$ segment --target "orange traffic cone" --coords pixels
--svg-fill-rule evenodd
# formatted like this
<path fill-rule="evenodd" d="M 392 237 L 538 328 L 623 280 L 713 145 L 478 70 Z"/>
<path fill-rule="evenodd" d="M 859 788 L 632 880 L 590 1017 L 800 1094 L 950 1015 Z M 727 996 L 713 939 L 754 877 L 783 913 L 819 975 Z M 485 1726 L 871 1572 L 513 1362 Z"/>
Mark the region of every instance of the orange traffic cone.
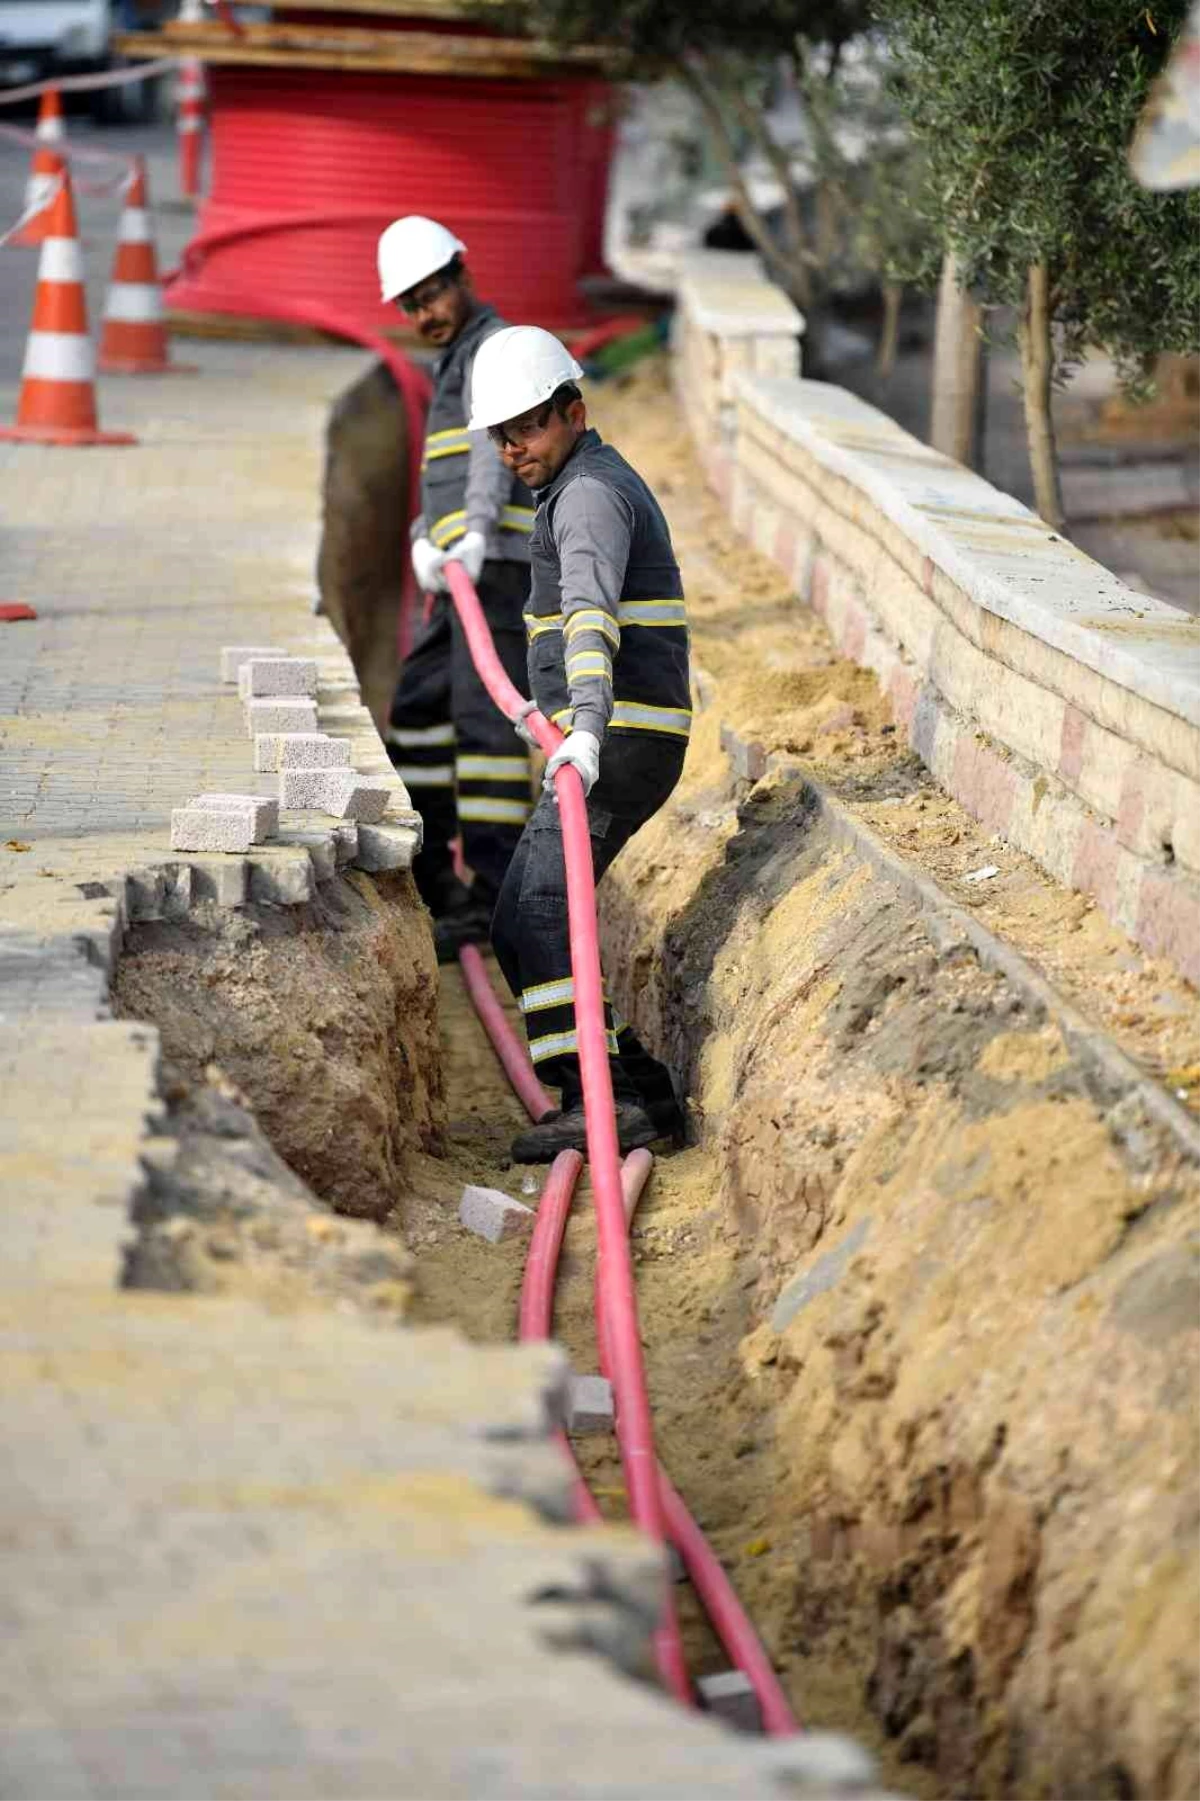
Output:
<path fill-rule="evenodd" d="M 145 166 L 140 156 L 135 162 L 121 215 L 111 281 L 105 302 L 98 367 L 104 373 L 195 373 L 194 368 L 170 362 L 147 196 Z"/>
<path fill-rule="evenodd" d="M 36 132 L 39 142 L 34 154 L 25 196 L 25 214 L 32 214 L 21 228 L 5 239 L 9 247 L 30 247 L 40 245 L 50 233 L 47 206 L 56 190 L 56 181 L 64 166 L 62 158 L 53 147 L 65 140 L 65 129 L 60 95 L 57 88 L 47 88 L 41 96 Z"/>
<path fill-rule="evenodd" d="M 131 444 L 137 441 L 128 433 L 104 433 L 98 429 L 94 379 L 94 358 L 87 328 L 82 252 L 79 243 L 69 175 L 64 168 L 48 208 L 49 232 L 42 246 L 31 328 L 27 344 L 16 426 L 0 427 L 0 440 L 36 442 L 51 445 Z"/>
<path fill-rule="evenodd" d="M 181 60 L 177 97 L 178 108 L 177 125 L 179 144 L 180 195 L 189 200 L 199 197 L 205 106 L 205 81 L 202 63 L 193 57 Z"/>

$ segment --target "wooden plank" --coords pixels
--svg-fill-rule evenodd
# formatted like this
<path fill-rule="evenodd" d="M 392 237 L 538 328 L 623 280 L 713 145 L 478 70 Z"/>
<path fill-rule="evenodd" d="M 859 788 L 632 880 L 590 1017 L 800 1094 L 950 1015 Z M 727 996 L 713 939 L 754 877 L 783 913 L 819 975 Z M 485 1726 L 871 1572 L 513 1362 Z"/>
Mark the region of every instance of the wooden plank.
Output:
<path fill-rule="evenodd" d="M 171 308 L 168 302 L 165 313 L 166 324 L 172 336 L 228 341 L 273 342 L 300 345 L 355 345 L 353 339 L 291 322 L 233 313 Z M 370 327 L 406 351 L 421 348 L 421 342 L 409 328 Z"/>
<path fill-rule="evenodd" d="M 145 58 L 169 54 L 192 56 L 212 63 L 368 69 L 376 68 L 415 73 L 485 78 L 531 78 L 559 72 L 580 73 L 602 70 L 609 53 L 590 46 L 561 49 L 543 41 L 493 37 L 472 37 L 416 31 L 375 30 L 352 26 L 309 26 L 298 23 L 256 23 L 244 25 L 241 35 L 231 34 L 220 21 L 174 22 L 167 23 L 158 34 L 119 34 L 115 44 L 123 54 Z"/>
<path fill-rule="evenodd" d="M 494 11 L 500 19 L 506 19 L 512 14 L 508 0 L 477 0 L 469 7 L 463 6 L 459 0 L 279 0 L 278 11 L 314 10 L 324 12 L 345 12 L 388 17 L 443 20 L 448 22 L 484 24 L 487 12 Z"/>

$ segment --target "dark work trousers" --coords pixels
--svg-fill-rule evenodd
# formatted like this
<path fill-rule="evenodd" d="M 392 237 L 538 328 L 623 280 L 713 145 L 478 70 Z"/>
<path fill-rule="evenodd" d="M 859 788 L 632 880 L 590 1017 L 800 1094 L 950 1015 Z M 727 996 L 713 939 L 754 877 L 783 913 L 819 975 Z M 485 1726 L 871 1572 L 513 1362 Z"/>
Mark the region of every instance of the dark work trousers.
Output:
<path fill-rule="evenodd" d="M 523 1012 L 530 1053 L 541 1080 L 561 1089 L 564 1110 L 578 1105 L 581 1095 L 570 956 L 566 880 L 560 815 L 554 795 L 543 792 L 521 837 L 500 892 L 492 924 L 492 945 L 507 981 Z M 661 733 L 610 729 L 601 748 L 599 776 L 587 803 L 596 884 L 625 844 L 663 806 L 680 778 L 687 741 Z M 619 1099 L 650 1101 L 670 1098 L 669 1080 L 663 1067 L 646 1053 L 630 1027 L 614 1015 L 606 997 L 606 1018 L 614 1092 Z"/>
<path fill-rule="evenodd" d="M 442 911 L 453 883 L 452 840 L 460 833 L 464 859 L 474 874 L 479 897 L 492 906 L 532 808 L 528 751 L 493 702 L 476 673 L 452 600 L 441 592 L 403 667 L 392 706 L 387 736 L 389 755 L 424 822 L 424 845 L 412 869 L 420 893 L 436 916 Z M 486 562 L 476 588 L 502 664 L 522 695 L 528 694 L 523 610 L 529 591 L 529 566 L 512 561 L 494 560 Z"/>

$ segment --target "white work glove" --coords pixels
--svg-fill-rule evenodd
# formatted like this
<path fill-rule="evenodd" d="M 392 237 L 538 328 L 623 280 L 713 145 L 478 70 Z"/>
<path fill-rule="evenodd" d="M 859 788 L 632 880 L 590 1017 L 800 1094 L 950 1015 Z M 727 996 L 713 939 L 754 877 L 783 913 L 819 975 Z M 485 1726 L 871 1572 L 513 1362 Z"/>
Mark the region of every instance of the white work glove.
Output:
<path fill-rule="evenodd" d="M 411 549 L 411 561 L 417 584 L 423 592 L 432 593 L 446 589 L 446 582 L 442 572 L 446 554 L 437 548 L 427 537 L 418 537 L 413 543 Z"/>
<path fill-rule="evenodd" d="M 486 550 L 486 538 L 483 533 L 476 531 L 468 531 L 449 554 L 461 564 L 473 584 L 478 582 L 485 558 Z"/>
<path fill-rule="evenodd" d="M 537 703 L 532 700 L 525 702 L 520 712 L 511 722 L 517 736 L 525 743 L 533 749 L 539 749 L 540 745 L 536 736 L 528 722 L 529 716 L 532 712 L 537 710 Z"/>
<path fill-rule="evenodd" d="M 579 771 L 585 796 L 591 792 L 599 773 L 600 741 L 594 734 L 586 730 L 572 730 L 547 763 L 543 785 L 552 791 L 557 770 L 569 763 Z"/>

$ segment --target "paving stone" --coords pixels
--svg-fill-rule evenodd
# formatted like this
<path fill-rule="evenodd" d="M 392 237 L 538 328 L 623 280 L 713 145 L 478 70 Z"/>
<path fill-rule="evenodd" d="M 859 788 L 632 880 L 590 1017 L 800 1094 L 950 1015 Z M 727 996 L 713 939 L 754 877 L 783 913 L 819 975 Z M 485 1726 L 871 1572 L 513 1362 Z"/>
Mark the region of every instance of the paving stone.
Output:
<path fill-rule="evenodd" d="M 358 867 L 369 873 L 377 873 L 410 868 L 420 848 L 420 836 L 409 828 L 393 826 L 390 822 L 382 826 L 363 823 L 358 826 L 358 846 L 354 861 Z"/>
<path fill-rule="evenodd" d="M 279 768 L 280 750 L 285 734 L 259 732 L 254 737 L 254 768 L 257 773 L 276 773 Z M 303 734 L 309 737 L 313 734 Z"/>
<path fill-rule="evenodd" d="M 254 795 L 208 793 L 193 798 L 188 802 L 188 806 L 210 808 L 221 811 L 228 811 L 235 807 L 243 807 L 249 810 L 253 819 L 254 842 L 261 842 L 274 835 L 278 828 L 278 803 L 270 797 Z"/>
<path fill-rule="evenodd" d="M 762 1729 L 761 1714 L 757 1697 L 750 1679 L 740 1670 L 731 1670 L 700 1677 L 695 1685 L 705 1710 L 717 1716 L 729 1725 L 748 1733 L 759 1733 Z"/>
<path fill-rule="evenodd" d="M 192 905 L 193 891 L 193 872 L 190 863 L 165 863 L 129 869 L 124 877 L 124 899 L 127 916 L 133 921 L 184 918 Z"/>
<path fill-rule="evenodd" d="M 535 1215 L 529 1207 L 497 1190 L 477 1185 L 467 1185 L 462 1192 L 458 1222 L 468 1230 L 494 1244 L 531 1231 Z"/>
<path fill-rule="evenodd" d="M 758 782 L 766 775 L 768 768 L 767 754 L 762 744 L 755 740 L 746 739 L 730 726 L 722 724 L 720 731 L 720 743 L 729 760 L 735 779 L 750 782 Z"/>
<path fill-rule="evenodd" d="M 244 664 L 255 658 L 277 658 L 286 656 L 287 652 L 278 646 L 228 646 L 221 649 L 220 658 L 220 673 L 222 683 L 237 685 L 239 678 L 239 671 Z"/>
<path fill-rule="evenodd" d="M 170 846 L 176 850 L 245 853 L 254 843 L 254 815 L 248 808 L 238 807 L 221 810 L 214 807 L 195 806 L 173 809 L 171 816 Z"/>
<path fill-rule="evenodd" d="M 280 837 L 284 845 L 302 847 L 309 855 L 318 884 L 331 880 L 335 877 L 338 869 L 337 844 L 333 828 L 314 826 L 297 828 L 288 826 Z"/>
<path fill-rule="evenodd" d="M 328 811 L 340 817 L 351 818 L 360 824 L 376 824 L 382 821 L 394 789 L 389 782 L 366 779 L 352 771 L 327 771 L 326 802 Z"/>
<path fill-rule="evenodd" d="M 315 660 L 283 657 L 266 659 L 252 658 L 241 664 L 238 674 L 239 696 L 247 700 L 253 697 L 304 696 L 315 697 L 318 689 L 318 669 Z"/>
<path fill-rule="evenodd" d="M 191 864 L 191 892 L 195 901 L 210 901 L 223 908 L 241 907 L 247 899 L 249 884 L 249 868 L 244 860 L 229 857 L 224 859 L 198 859 Z"/>
<path fill-rule="evenodd" d="M 249 864 L 249 896 L 252 901 L 261 901 L 279 905 L 297 905 L 307 903 L 315 894 L 316 882 L 313 864 L 306 848 L 282 846 L 257 849 Z"/>
<path fill-rule="evenodd" d="M 273 698 L 267 697 L 250 699 L 246 704 L 248 733 L 251 738 L 270 733 L 281 734 L 315 732 L 318 722 L 317 704 L 305 696 Z"/>
<path fill-rule="evenodd" d="M 311 769 L 324 768 L 348 768 L 351 764 L 351 748 L 348 740 L 323 733 L 282 734 L 278 741 L 278 769 L 295 768 Z"/>
<path fill-rule="evenodd" d="M 310 768 L 281 768 L 279 772 L 279 805 L 288 810 L 305 809 L 321 812 L 330 812 L 334 809 L 328 803 L 331 797 L 328 781 L 329 771 L 326 767 Z"/>
<path fill-rule="evenodd" d="M 612 1389 L 609 1380 L 597 1374 L 572 1374 L 568 1382 L 566 1428 L 571 1435 L 613 1431 L 614 1411 Z"/>

